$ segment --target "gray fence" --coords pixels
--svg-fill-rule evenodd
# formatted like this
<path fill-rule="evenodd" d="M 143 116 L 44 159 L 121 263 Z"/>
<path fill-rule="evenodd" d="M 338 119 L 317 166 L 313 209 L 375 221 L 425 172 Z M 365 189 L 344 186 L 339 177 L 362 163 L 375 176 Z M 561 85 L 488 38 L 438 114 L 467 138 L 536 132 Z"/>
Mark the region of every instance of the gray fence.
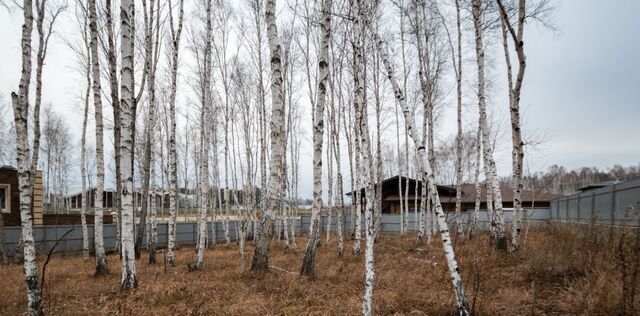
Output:
<path fill-rule="evenodd" d="M 639 179 L 576 194 L 559 199 L 551 202 L 551 216 L 553 221 L 569 223 L 577 223 L 581 224 L 592 223 L 617 226 L 637 226 L 640 219 L 638 212 L 638 203 L 640 200 L 640 179 Z M 633 207 L 632 212 L 626 212 L 629 206 Z"/>
<path fill-rule="evenodd" d="M 82 230 L 80 225 L 58 225 L 54 226 L 34 226 L 34 238 L 36 242 L 37 253 L 46 253 L 58 242 L 54 252 L 74 252 L 82 250 Z M 178 244 L 194 244 L 197 236 L 196 223 L 192 222 L 177 223 L 176 235 Z M 525 211 L 525 217 L 530 225 L 537 226 L 546 226 L 549 220 L 551 212 L 549 209 L 530 209 Z M 21 229 L 18 225 L 10 227 L 5 227 L 5 249 L 9 256 L 13 254 L 20 240 Z M 386 233 L 400 233 L 400 215 L 383 214 L 381 221 L 382 231 Z M 104 235 L 105 247 L 107 251 L 114 251 L 116 242 L 116 224 L 105 224 L 104 229 Z M 296 234 L 307 233 L 311 221 L 310 216 L 302 216 L 294 219 L 294 227 Z M 158 245 L 166 245 L 168 227 L 167 223 L 161 222 L 158 226 Z M 478 227 L 481 230 L 490 228 L 486 211 L 480 211 Z M 225 240 L 223 222 L 216 222 L 216 241 L 221 241 Z M 231 240 L 237 240 L 237 222 L 229 220 L 229 236 Z M 410 232 L 415 230 L 415 213 L 409 213 L 407 217 L 407 228 Z M 351 224 L 351 216 L 346 214 L 344 224 L 345 232 L 350 232 Z M 328 219 L 325 215 L 320 218 L 320 226 L 324 236 Z M 93 246 L 93 225 L 88 225 L 89 243 Z M 447 221 L 452 229 L 455 221 L 452 214 L 448 214 Z M 512 211 L 505 209 L 505 220 L 510 221 L 512 216 Z M 337 222 L 335 217 L 331 219 L 332 232 L 335 232 Z M 463 212 L 463 222 L 468 223 L 470 214 Z M 207 227 L 207 235 L 211 236 L 213 226 L 209 223 Z M 363 216 L 361 227 L 364 232 L 365 225 Z M 282 230 L 279 222 L 276 226 L 276 230 Z M 252 237 L 252 229 L 249 229 L 249 237 Z"/>

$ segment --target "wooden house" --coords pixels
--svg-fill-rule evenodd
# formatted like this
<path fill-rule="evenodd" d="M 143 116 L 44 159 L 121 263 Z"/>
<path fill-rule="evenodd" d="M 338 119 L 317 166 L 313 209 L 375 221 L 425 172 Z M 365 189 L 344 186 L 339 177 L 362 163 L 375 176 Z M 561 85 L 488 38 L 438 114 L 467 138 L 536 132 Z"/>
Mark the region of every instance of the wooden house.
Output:
<path fill-rule="evenodd" d="M 0 204 L 5 226 L 18 226 L 21 224 L 20 209 L 20 197 L 18 189 L 18 172 L 16 168 L 9 166 L 2 166 L 0 169 Z M 35 183 L 32 208 L 32 216 L 34 225 L 43 225 L 43 201 L 42 178 L 42 172 L 38 170 L 35 176 Z"/>

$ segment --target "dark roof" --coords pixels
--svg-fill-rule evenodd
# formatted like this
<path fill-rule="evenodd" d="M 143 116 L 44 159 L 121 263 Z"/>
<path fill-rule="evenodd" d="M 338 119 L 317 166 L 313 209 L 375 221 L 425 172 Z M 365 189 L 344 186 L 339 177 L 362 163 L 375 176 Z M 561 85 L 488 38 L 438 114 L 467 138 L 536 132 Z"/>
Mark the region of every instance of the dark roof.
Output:
<path fill-rule="evenodd" d="M 522 202 L 528 203 L 533 201 L 540 202 L 546 202 L 561 197 L 561 195 L 551 194 L 539 191 L 527 190 L 522 190 Z M 476 195 L 475 184 L 473 183 L 465 183 L 461 185 L 462 195 L 462 203 L 474 203 Z M 513 201 L 513 188 L 507 184 L 501 184 L 500 189 L 503 201 Z M 487 189 L 486 184 L 481 184 L 481 202 L 485 203 L 487 198 L 486 189 Z M 455 196 L 451 197 L 441 197 L 442 203 L 451 203 L 455 202 Z"/>
<path fill-rule="evenodd" d="M 0 168 L 0 170 L 8 170 L 17 171 L 17 168 L 14 167 L 9 165 L 2 165 Z"/>
<path fill-rule="evenodd" d="M 404 183 L 409 183 L 409 186 L 417 184 L 419 189 L 422 187 L 422 181 L 407 177 L 398 175 L 393 177 L 385 179 L 381 183 L 383 188 L 388 185 L 392 185 L 398 183 L 398 181 L 402 181 Z M 455 196 L 456 190 L 454 187 L 441 185 L 437 185 L 438 190 L 439 194 L 444 195 L 451 195 Z M 347 196 L 350 196 L 355 192 L 354 191 L 346 193 Z M 359 189 L 364 193 L 365 188 Z M 388 197 L 388 199 L 393 199 L 393 197 Z M 378 183 L 374 184 L 377 188 Z"/>
<path fill-rule="evenodd" d="M 591 190 L 598 189 L 604 187 L 611 186 L 617 183 L 619 183 L 619 181 L 612 180 L 610 181 L 605 181 L 588 185 L 580 188 L 577 190 L 583 192 Z"/>

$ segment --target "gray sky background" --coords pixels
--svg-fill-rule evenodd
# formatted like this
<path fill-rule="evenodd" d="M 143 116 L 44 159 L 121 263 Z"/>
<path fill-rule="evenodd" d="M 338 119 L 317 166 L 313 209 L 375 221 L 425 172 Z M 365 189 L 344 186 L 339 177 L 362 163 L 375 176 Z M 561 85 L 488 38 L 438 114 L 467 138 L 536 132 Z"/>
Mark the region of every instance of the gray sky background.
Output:
<path fill-rule="evenodd" d="M 640 22 L 636 14 L 640 11 L 640 0 L 566 0 L 555 2 L 554 20 L 559 30 L 552 32 L 534 24 L 526 29 L 525 47 L 528 64 L 521 102 L 524 113 L 525 132 L 544 136 L 545 142 L 529 155 L 529 167 L 532 171 L 543 170 L 554 164 L 562 165 L 570 169 L 584 166 L 609 167 L 616 163 L 627 165 L 640 163 L 640 137 L 638 137 L 640 114 Z M 44 76 L 44 101 L 53 104 L 56 110 L 64 115 L 79 141 L 82 113 L 77 97 L 84 88 L 84 80 L 73 71 L 73 59 L 59 36 L 71 31 L 67 25 L 60 24 L 52 41 Z M 19 46 L 21 15 L 11 15 L 3 8 L 0 12 L 0 82 L 0 94 L 7 103 L 11 91 L 17 89 L 20 71 L 20 53 Z M 501 47 L 494 47 L 491 51 L 493 79 L 497 84 L 493 92 L 493 111 L 507 122 L 506 92 L 500 83 L 504 81 Z M 307 141 L 303 148 L 301 164 L 301 197 L 309 197 L 312 189 L 311 174 L 311 151 Z M 499 146 L 496 155 L 500 175 L 510 174 L 510 132 L 505 124 L 504 139 L 508 144 Z M 441 118 L 439 133 L 441 139 L 454 133 L 455 119 L 453 109 L 446 109 Z M 469 69 L 465 75 L 475 77 L 475 69 Z M 469 96 L 465 103 L 472 105 L 476 102 Z M 467 106 L 466 111 L 478 111 L 474 106 Z M 10 111 L 3 118 L 10 119 Z"/>

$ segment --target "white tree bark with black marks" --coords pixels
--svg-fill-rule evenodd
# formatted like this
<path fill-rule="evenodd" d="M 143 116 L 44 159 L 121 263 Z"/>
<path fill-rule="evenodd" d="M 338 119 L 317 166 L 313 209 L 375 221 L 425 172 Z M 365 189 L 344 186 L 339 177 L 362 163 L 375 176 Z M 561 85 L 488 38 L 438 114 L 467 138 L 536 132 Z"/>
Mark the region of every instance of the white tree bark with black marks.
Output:
<path fill-rule="evenodd" d="M 319 217 L 322 207 L 322 155 L 324 124 L 324 111 L 327 95 L 329 71 L 329 43 L 331 39 L 331 12 L 332 0 L 323 0 L 322 5 L 321 31 L 320 38 L 320 54 L 318 63 L 319 75 L 317 94 L 317 100 L 314 111 L 313 142 L 314 146 L 313 165 L 313 201 L 311 221 L 306 249 L 300 274 L 313 277 L 315 272 L 315 257 L 316 245 L 320 234 Z M 329 234 L 329 228 L 327 228 L 327 239 Z"/>
<path fill-rule="evenodd" d="M 395 77 L 394 70 L 383 42 L 378 35 L 378 34 L 372 31 L 373 39 L 378 49 L 387 72 L 388 77 L 392 85 L 396 99 L 402 106 L 407 132 L 413 140 L 419 155 L 423 169 L 422 171 L 427 180 L 427 184 L 431 194 L 431 198 L 434 202 L 436 217 L 437 218 L 446 259 L 456 296 L 456 302 L 459 315 L 469 315 L 470 313 L 468 304 L 465 295 L 463 282 L 461 278 L 444 213 L 440 201 L 430 163 L 427 157 L 424 143 L 414 131 L 416 130 L 414 120 L 411 114 L 411 109 L 407 106 L 404 95 Z"/>
<path fill-rule="evenodd" d="M 169 134 L 169 165 L 170 170 L 169 183 L 169 214 L 168 230 L 167 265 L 172 268 L 175 264 L 175 256 L 174 251 L 176 244 L 176 231 L 178 207 L 178 197 L 176 141 L 176 105 L 177 75 L 178 69 L 180 41 L 181 37 L 184 13 L 184 0 L 179 0 L 179 11 L 177 25 L 177 29 L 174 25 L 173 8 L 169 0 L 169 10 L 171 45 L 171 84 L 169 102 L 170 129 Z"/>
<path fill-rule="evenodd" d="M 129 0 L 121 0 L 120 10 L 121 24 L 120 30 L 121 38 L 121 87 L 120 102 L 122 130 L 121 149 L 121 160 L 122 184 L 121 201 L 122 205 L 121 216 L 121 256 L 122 260 L 121 285 L 121 290 L 129 290 L 137 287 L 137 282 L 135 262 L 133 196 L 134 192 L 133 183 L 133 166 L 131 162 L 133 157 L 133 121 L 135 117 L 133 99 L 134 84 L 133 61 L 134 36 L 133 31 L 133 2 Z"/>
<path fill-rule="evenodd" d="M 525 19 L 526 1 L 520 0 L 518 8 L 518 22 L 517 31 L 515 31 L 501 0 L 496 0 L 500 10 L 503 39 L 503 44 L 507 69 L 507 74 L 509 93 L 510 114 L 512 131 L 512 177 L 514 197 L 513 198 L 513 204 L 514 210 L 512 222 L 512 235 L 511 252 L 517 252 L 520 244 L 520 232 L 522 228 L 522 214 L 523 210 L 522 205 L 523 176 L 524 145 L 521 133 L 520 110 L 520 95 L 526 67 L 526 57 L 524 53 L 524 46 L 523 35 Z M 508 48 L 507 33 L 509 33 L 513 41 L 519 64 L 515 85 L 513 84 L 512 69 Z"/>
<path fill-rule="evenodd" d="M 472 0 L 472 13 L 475 32 L 476 58 L 478 66 L 478 88 L 477 90 L 479 102 L 480 124 L 482 131 L 483 153 L 486 164 L 485 168 L 490 184 L 490 188 L 494 203 L 495 221 L 496 247 L 501 250 L 507 250 L 507 243 L 502 203 L 502 199 L 496 167 L 495 161 L 493 157 L 492 148 L 490 144 L 490 137 L 487 119 L 486 103 L 485 88 L 486 84 L 485 77 L 485 54 L 482 36 L 483 33 L 481 0 Z"/>
<path fill-rule="evenodd" d="M 361 239 L 362 229 L 361 225 L 362 221 L 362 197 L 361 193 L 362 183 L 362 171 L 360 167 L 361 156 L 360 143 L 359 138 L 357 136 L 358 130 L 356 121 L 354 121 L 353 132 L 354 137 L 353 141 L 354 145 L 354 152 L 353 150 L 354 160 L 355 186 L 353 198 L 356 200 L 352 203 L 355 214 L 353 219 L 354 223 L 354 235 L 352 247 L 352 251 L 354 255 L 360 254 L 361 248 Z"/>
<path fill-rule="evenodd" d="M 91 60 L 88 53 L 87 56 L 87 62 L 86 74 L 87 86 L 84 101 L 84 110 L 82 130 L 81 141 L 81 171 L 82 191 L 81 196 L 82 200 L 81 215 L 81 219 L 83 242 L 83 259 L 86 261 L 90 259 L 89 250 L 89 244 L 88 231 L 86 219 L 88 196 L 87 188 L 86 184 L 87 180 L 86 169 L 87 165 L 86 158 L 86 133 L 89 108 L 89 100 L 91 89 Z"/>
<path fill-rule="evenodd" d="M 363 315 L 371 315 L 372 309 L 373 290 L 375 281 L 374 256 L 375 228 L 374 212 L 375 204 L 375 192 L 373 178 L 373 162 L 370 143 L 367 110 L 367 106 L 365 96 L 365 58 L 364 54 L 365 46 L 365 26 L 368 22 L 365 19 L 365 8 L 360 0 L 354 1 L 352 10 L 355 14 L 353 26 L 354 38 L 353 43 L 354 51 L 353 70 L 354 88 L 355 90 L 354 95 L 355 119 L 357 131 L 357 140 L 361 145 L 360 151 L 363 159 L 363 175 L 365 182 L 365 221 L 366 229 L 365 260 L 365 286 L 362 305 L 362 311 Z"/>
<path fill-rule="evenodd" d="M 464 231 L 462 225 L 461 207 L 462 201 L 462 147 L 462 47 L 462 36 L 460 10 L 460 0 L 455 0 L 456 13 L 457 47 L 456 54 L 452 61 L 453 61 L 456 82 L 457 116 L 456 156 L 456 198 L 455 203 L 456 225 L 457 234 L 462 239 L 464 235 Z"/>
<path fill-rule="evenodd" d="M 22 6 L 24 22 L 22 27 L 21 50 L 22 55 L 21 76 L 18 93 L 12 92 L 11 96 L 14 113 L 14 118 L 16 137 L 16 160 L 18 171 L 18 188 L 20 199 L 21 237 L 23 248 L 23 269 L 27 291 L 28 306 L 27 315 L 43 315 L 41 300 L 40 284 L 35 259 L 35 245 L 32 227 L 33 223 L 31 214 L 32 202 L 31 198 L 30 177 L 35 175 L 30 174 L 28 136 L 29 94 L 29 88 L 32 68 L 31 43 L 31 34 L 33 26 L 32 0 L 24 0 Z"/>
<path fill-rule="evenodd" d="M 208 164 L 209 152 L 209 142 L 208 121 L 210 117 L 209 110 L 212 100 L 211 82 L 212 60 L 212 36 L 213 32 L 212 19 L 212 1 L 206 1 L 205 6 L 206 32 L 203 71 L 203 80 L 201 92 L 201 114 L 200 131 L 201 135 L 199 163 L 199 184 L 200 196 L 198 216 L 197 220 L 198 238 L 196 246 L 197 257 L 195 264 L 191 266 L 191 270 L 198 270 L 202 269 L 204 262 L 204 255 L 206 240 L 206 221 L 208 201 L 207 197 L 209 189 L 209 168 Z"/>
<path fill-rule="evenodd" d="M 282 187 L 282 178 L 285 135 L 284 132 L 284 99 L 282 87 L 283 80 L 282 73 L 282 49 L 278 39 L 278 35 L 275 12 L 276 0 L 267 0 L 265 14 L 267 25 L 267 32 L 270 52 L 271 70 L 271 88 L 272 102 L 271 125 L 271 139 L 270 172 L 269 185 L 265 197 L 266 204 L 264 208 L 264 215 L 261 221 L 262 227 L 256 243 L 256 247 L 252 263 L 252 272 L 266 272 L 269 270 L 268 249 L 273 232 L 273 223 L 275 215 L 275 211 L 279 204 L 280 195 L 279 191 Z"/>
<path fill-rule="evenodd" d="M 119 87 L 117 69 L 117 63 L 115 39 L 115 32 L 113 24 L 112 4 L 112 0 L 105 0 L 105 15 L 108 47 L 107 48 L 107 58 L 109 71 L 110 93 L 113 112 L 113 127 L 114 145 L 115 167 L 115 178 L 116 190 L 114 206 L 116 207 L 118 218 L 117 222 L 116 243 L 116 250 L 120 250 L 121 214 L 121 202 L 120 194 L 122 186 L 121 181 L 120 154 L 121 144 L 121 133 L 120 102 Z"/>
<path fill-rule="evenodd" d="M 96 262 L 95 276 L 103 275 L 108 273 L 108 266 L 104 247 L 103 226 L 103 211 L 104 173 L 104 150 L 103 127 L 101 89 L 101 78 L 98 45 L 98 20 L 95 0 L 89 0 L 89 16 L 90 44 L 92 68 L 92 81 L 95 121 L 96 149 L 96 165 L 97 169 L 96 176 L 96 195 L 94 201 L 94 238 Z"/>
<path fill-rule="evenodd" d="M 475 199 L 473 219 L 469 225 L 468 230 L 468 235 L 470 239 L 474 236 L 477 225 L 479 218 L 479 214 L 481 203 L 481 184 L 479 180 L 482 157 L 481 139 L 482 135 L 480 126 L 478 126 L 476 136 L 475 151 L 476 149 L 475 166 L 474 176 L 475 190 Z M 489 200 L 486 205 L 490 205 Z"/>

